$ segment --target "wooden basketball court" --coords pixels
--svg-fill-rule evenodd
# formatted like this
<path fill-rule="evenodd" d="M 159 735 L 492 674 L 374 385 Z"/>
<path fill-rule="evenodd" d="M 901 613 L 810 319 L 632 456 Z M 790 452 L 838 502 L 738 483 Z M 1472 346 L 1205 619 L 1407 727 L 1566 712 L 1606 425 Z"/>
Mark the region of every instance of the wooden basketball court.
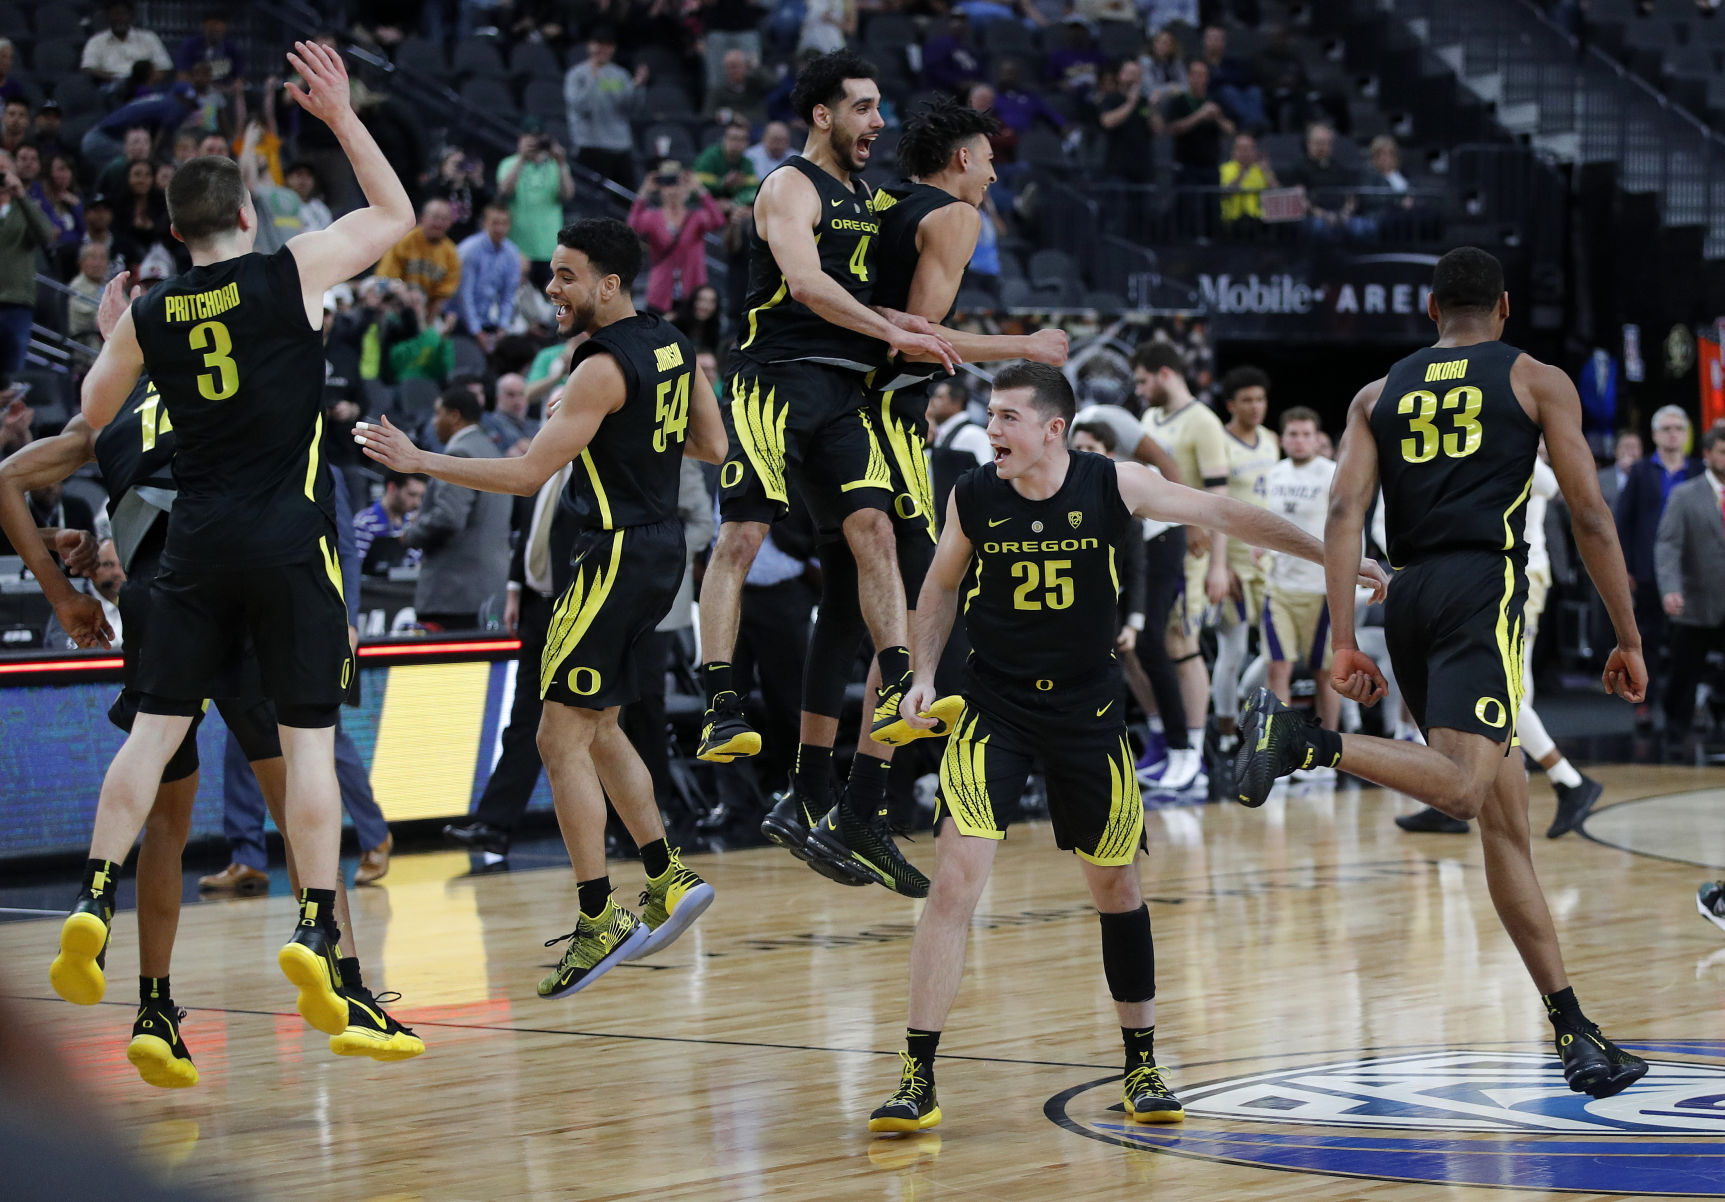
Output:
<path fill-rule="evenodd" d="M 971 936 L 968 973 L 936 1069 L 946 1122 L 935 1131 L 895 1141 L 870 1138 L 865 1117 L 895 1086 L 915 904 L 876 889 L 841 889 L 771 848 L 693 860 L 720 893 L 713 910 L 670 951 L 561 1002 L 540 1001 L 533 986 L 558 954 L 540 944 L 571 926 L 576 890 L 567 866 L 549 858 L 474 877 L 463 853 L 398 856 L 384 886 L 353 894 L 368 984 L 405 995 L 393 1011 L 427 1040 L 425 1057 L 392 1065 L 336 1058 L 298 1017 L 273 961 L 294 914 L 286 896 L 188 905 L 172 975 L 202 1083 L 179 1093 L 144 1086 L 124 1059 L 137 969 L 135 916 L 116 920 L 108 1003 L 84 1010 L 53 999 L 45 978 L 59 924 L 56 916 L 0 926 L 14 1004 L 111 1108 L 117 1127 L 174 1177 L 234 1197 L 385 1199 L 626 1198 L 1089 1199 L 1093 1197 L 1487 1199 L 1493 1187 L 1576 1194 L 1725 1195 L 1725 935 L 1695 915 L 1694 887 L 1725 862 L 1725 772 L 1624 766 L 1597 771 L 1609 792 L 1585 839 L 1537 840 L 1536 855 L 1583 1005 L 1611 1036 L 1659 1062 L 1641 1085 L 1609 1104 L 1563 1094 L 1544 1013 L 1487 898 L 1477 836 L 1403 835 L 1389 820 L 1411 803 L 1373 789 L 1294 791 L 1256 812 L 1229 805 L 1152 810 L 1144 875 L 1156 934 L 1160 1058 L 1190 1111 L 1183 1128 L 1135 1128 L 1118 1113 L 1119 1035 L 1100 966 L 1097 925 L 1075 866 L 1035 824 L 1011 832 Z M 639 864 L 613 865 L 620 898 L 638 889 Z M 1551 793 L 1533 780 L 1535 830 L 1551 816 Z M 921 838 L 907 853 L 932 868 L 932 842 Z"/>

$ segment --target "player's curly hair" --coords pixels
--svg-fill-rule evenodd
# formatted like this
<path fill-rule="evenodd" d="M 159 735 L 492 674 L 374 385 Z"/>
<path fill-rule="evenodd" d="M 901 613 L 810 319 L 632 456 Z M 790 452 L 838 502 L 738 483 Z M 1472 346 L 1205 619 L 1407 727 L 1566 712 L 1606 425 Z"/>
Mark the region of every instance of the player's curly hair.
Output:
<path fill-rule="evenodd" d="M 566 248 L 583 252 L 601 276 L 614 274 L 619 277 L 621 288 L 625 291 L 630 289 L 641 266 L 641 243 L 637 234 L 624 222 L 611 218 L 583 218 L 565 227 L 558 233 L 558 244 Z"/>
<path fill-rule="evenodd" d="M 859 79 L 878 80 L 878 71 L 872 64 L 847 48 L 820 55 L 809 62 L 799 71 L 791 98 L 793 108 L 806 124 L 813 125 L 813 111 L 816 106 L 834 106 L 844 97 L 846 80 Z"/>
<path fill-rule="evenodd" d="M 992 111 L 980 111 L 943 96 L 921 107 L 904 120 L 896 155 L 898 170 L 907 177 L 918 178 L 933 175 L 944 169 L 958 148 L 977 136 L 992 137 L 1001 132 L 1001 122 Z"/>

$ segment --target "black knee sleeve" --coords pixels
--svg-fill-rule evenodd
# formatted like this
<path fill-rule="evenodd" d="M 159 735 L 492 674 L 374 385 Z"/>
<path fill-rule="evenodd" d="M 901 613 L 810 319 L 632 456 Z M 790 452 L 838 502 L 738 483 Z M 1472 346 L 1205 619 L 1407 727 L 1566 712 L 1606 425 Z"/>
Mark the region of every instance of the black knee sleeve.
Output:
<path fill-rule="evenodd" d="M 821 547 L 822 589 L 817 618 L 810 635 L 804 669 L 802 705 L 803 711 L 837 719 L 842 711 L 845 690 L 867 630 L 860 611 L 856 562 L 843 541 Z"/>
<path fill-rule="evenodd" d="M 339 718 L 340 704 L 320 705 L 295 703 L 291 704 L 278 704 L 276 708 L 277 722 L 283 726 L 306 729 L 323 729 L 335 726 Z"/>
<path fill-rule="evenodd" d="M 1155 996 L 1154 956 L 1150 917 L 1146 905 L 1142 904 L 1135 910 L 1123 913 L 1100 913 L 1104 971 L 1112 996 L 1117 1002 L 1134 1003 L 1152 1000 Z"/>
<path fill-rule="evenodd" d="M 200 722 L 194 721 L 181 743 L 165 766 L 161 776 L 161 784 L 170 784 L 186 779 L 199 771 L 199 757 L 197 745 L 197 733 Z"/>
<path fill-rule="evenodd" d="M 260 699 L 249 703 L 244 702 L 221 701 L 216 703 L 223 720 L 235 738 L 248 762 L 256 762 L 280 757 L 282 753 L 275 707 L 269 701 Z"/>

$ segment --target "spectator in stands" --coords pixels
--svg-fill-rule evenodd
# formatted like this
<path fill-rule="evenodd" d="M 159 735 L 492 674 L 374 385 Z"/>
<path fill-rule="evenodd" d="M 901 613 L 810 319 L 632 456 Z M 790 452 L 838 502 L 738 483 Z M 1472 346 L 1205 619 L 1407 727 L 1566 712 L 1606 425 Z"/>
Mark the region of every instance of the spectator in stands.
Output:
<path fill-rule="evenodd" d="M 79 172 L 81 164 L 76 147 L 65 139 L 63 132 L 63 115 L 61 107 L 56 101 L 50 99 L 44 101 L 38 109 L 30 137 L 37 145 L 45 160 L 50 160 L 56 155 L 64 155 L 71 163 L 76 176 Z"/>
<path fill-rule="evenodd" d="M 1263 92 L 1249 65 L 1227 55 L 1227 34 L 1221 26 L 1212 24 L 1204 28 L 1201 45 L 1203 58 L 1210 70 L 1210 92 L 1228 113 L 1236 125 L 1255 130 L 1263 126 L 1265 118 Z"/>
<path fill-rule="evenodd" d="M 980 98 L 973 88 L 970 103 L 972 108 L 992 107 L 1004 125 L 1021 134 L 1027 132 L 1038 119 L 1044 121 L 1055 129 L 1064 132 L 1067 125 L 1066 119 L 1047 104 L 1040 94 L 1025 87 L 1022 82 L 1023 66 L 1017 59 L 1006 59 L 999 64 L 991 106 L 979 104 Z"/>
<path fill-rule="evenodd" d="M 706 120 L 727 125 L 734 120 L 741 119 L 751 128 L 765 120 L 766 100 L 772 84 L 742 50 L 732 49 L 725 53 L 722 60 L 724 74 L 720 82 L 707 88 L 702 112 Z"/>
<path fill-rule="evenodd" d="M 512 498 L 500 494 L 481 492 L 433 479 L 427 486 L 418 518 L 400 534 L 404 545 L 423 550 L 414 603 L 420 624 L 439 630 L 478 629 L 480 610 L 494 598 L 500 606 L 509 570 Z M 481 403 L 468 389 L 452 388 L 441 394 L 432 419 L 437 439 L 444 445 L 444 453 L 455 457 L 496 458 L 500 454 L 480 427 Z"/>
<path fill-rule="evenodd" d="M 134 129 L 147 130 L 150 154 L 162 135 L 174 133 L 198 105 L 196 93 L 191 84 L 177 83 L 168 94 L 153 95 L 130 101 L 105 116 L 87 131 L 81 143 L 81 154 L 91 164 L 108 163 L 127 149 Z"/>
<path fill-rule="evenodd" d="M 391 567 L 401 563 L 418 565 L 421 554 L 420 549 L 404 547 L 400 541 L 403 531 L 411 524 L 420 508 L 429 477 L 422 475 L 412 475 L 386 470 L 381 498 L 355 514 L 353 524 L 358 556 L 365 574 L 384 574 Z"/>
<path fill-rule="evenodd" d="M 750 130 L 747 121 L 733 120 L 726 128 L 720 140 L 709 146 L 696 157 L 692 167 L 698 181 L 715 200 L 743 206 L 752 206 L 760 181 L 746 153 Z"/>
<path fill-rule="evenodd" d="M 749 62 L 760 62 L 762 55 L 761 38 L 759 27 L 765 14 L 764 8 L 753 0 L 699 0 L 698 18 L 702 27 L 706 61 L 704 87 L 714 87 L 724 80 L 724 56 L 731 50 L 741 50 Z"/>
<path fill-rule="evenodd" d="M 1081 16 L 1073 15 L 1065 18 L 1064 46 L 1047 54 L 1043 64 L 1043 79 L 1052 87 L 1074 98 L 1088 95 L 1097 87 L 1099 71 L 1107 64 L 1107 58 L 1095 44 L 1090 26 Z"/>
<path fill-rule="evenodd" d="M 25 141 L 12 151 L 15 170 L 28 191 L 40 181 L 42 168 L 40 154 L 34 142 Z"/>
<path fill-rule="evenodd" d="M 482 416 L 482 425 L 496 447 L 506 456 L 517 457 L 525 453 L 540 424 L 528 415 L 527 385 L 523 375 L 511 372 L 498 377 L 495 388 L 495 408 Z"/>
<path fill-rule="evenodd" d="M 194 65 L 201 62 L 209 65 L 211 83 L 224 90 L 231 91 L 243 84 L 244 62 L 240 46 L 227 33 L 227 17 L 221 9 L 210 9 L 203 14 L 201 32 L 187 37 L 178 48 L 174 64 L 180 79 L 190 81 Z"/>
<path fill-rule="evenodd" d="M 68 285 L 75 295 L 67 300 L 67 336 L 94 350 L 99 350 L 103 341 L 97 328 L 96 317 L 100 296 L 109 278 L 109 264 L 108 253 L 104 247 L 93 243 L 87 243 L 82 248 L 78 261 L 79 272 Z"/>
<path fill-rule="evenodd" d="M 761 141 L 750 147 L 746 153 L 758 180 L 764 180 L 769 173 L 785 162 L 793 154 L 789 128 L 784 122 L 772 121 L 765 126 Z"/>
<path fill-rule="evenodd" d="M 459 244 L 478 230 L 482 211 L 491 198 L 482 160 L 458 146 L 449 146 L 441 153 L 435 174 L 422 185 L 422 196 L 444 199 L 451 208 L 450 237 Z"/>
<path fill-rule="evenodd" d="M 1266 115 L 1278 131 L 1301 128 L 1312 114 L 1311 87 L 1309 76 L 1296 48 L 1287 25 L 1277 24 L 1269 29 L 1258 55 L 1258 64 L 1266 89 Z"/>
<path fill-rule="evenodd" d="M 1126 59 L 1117 68 L 1117 89 L 1100 94 L 1095 102 L 1104 141 L 1104 169 L 1110 177 L 1125 182 L 1147 184 L 1154 179 L 1154 141 L 1161 128 L 1160 117 L 1143 91 L 1140 64 L 1134 59 Z"/>
<path fill-rule="evenodd" d="M 229 98 L 212 83 L 210 64 L 205 60 L 193 64 L 188 85 L 194 90 L 194 113 L 187 123 L 189 127 L 208 134 L 220 134 L 226 142 L 233 135 L 233 116 L 229 104 Z"/>
<path fill-rule="evenodd" d="M 15 54 L 15 47 L 9 38 L 0 38 L 0 101 L 10 101 L 14 99 L 26 99 L 26 94 L 22 84 L 12 76 Z"/>
<path fill-rule="evenodd" d="M 647 305 L 661 313 L 669 313 L 677 296 L 691 294 L 707 282 L 704 236 L 725 227 L 726 214 L 691 171 L 668 159 L 644 183 L 629 213 L 628 224 L 646 241 L 651 261 L 647 291 Z"/>
<path fill-rule="evenodd" d="M 1258 149 L 1256 138 L 1250 132 L 1240 132 L 1234 137 L 1231 157 L 1220 166 L 1220 186 L 1228 191 L 1221 200 L 1220 213 L 1224 227 L 1234 234 L 1247 234 L 1261 229 L 1264 215 L 1261 192 L 1279 186 L 1273 169 Z"/>
<path fill-rule="evenodd" d="M 298 192 L 274 181 L 268 170 L 267 162 L 257 148 L 263 131 L 261 124 L 249 122 L 237 159 L 243 181 L 251 194 L 258 221 L 254 249 L 261 253 L 274 253 L 305 229 L 303 217 L 304 202 Z"/>
<path fill-rule="evenodd" d="M 459 244 L 458 251 L 461 263 L 461 280 L 457 298 L 457 310 L 463 327 L 469 335 L 476 335 L 486 327 L 506 328 L 514 316 L 514 300 L 524 261 L 521 251 L 509 238 L 511 217 L 509 209 L 500 203 L 486 206 L 483 215 L 483 228 Z"/>
<path fill-rule="evenodd" d="M 1359 184 L 1354 172 L 1334 161 L 1334 129 L 1325 122 L 1313 122 L 1306 129 L 1304 158 L 1290 170 L 1288 184 L 1304 188 L 1308 207 L 1307 227 L 1314 236 L 1322 240 L 1331 240 L 1345 237 L 1370 237 L 1375 231 L 1375 224 L 1357 213 L 1357 198 L 1352 190 Z"/>
<path fill-rule="evenodd" d="M 31 118 L 28 100 L 21 96 L 5 100 L 4 108 L 0 110 L 0 149 L 14 155 L 30 138 Z"/>
<path fill-rule="evenodd" d="M 497 168 L 498 201 L 510 206 L 512 240 L 532 266 L 532 280 L 540 288 L 550 281 L 550 262 L 563 221 L 563 207 L 575 197 L 575 185 L 564 148 L 544 134 L 536 119 L 529 118 L 519 139 L 517 153 L 504 159 Z"/>
<path fill-rule="evenodd" d="M 1655 412 L 1651 421 L 1655 454 L 1635 463 L 1629 471 L 1614 508 L 1618 534 L 1632 582 L 1637 623 L 1642 634 L 1649 677 L 1646 699 L 1636 710 L 1638 724 L 1649 725 L 1658 683 L 1664 675 L 1662 654 L 1670 637 L 1657 579 L 1655 551 L 1659 524 L 1671 494 L 1679 485 L 1701 473 L 1700 464 L 1684 454 L 1692 432 L 1689 416 L 1679 405 L 1665 405 Z"/>
<path fill-rule="evenodd" d="M 722 323 L 719 291 L 710 284 L 703 284 L 686 292 L 674 311 L 673 324 L 694 343 L 698 350 L 717 351 L 722 339 Z"/>
<path fill-rule="evenodd" d="M 99 83 L 111 84 L 128 78 L 137 62 L 148 62 L 155 70 L 165 73 L 173 72 L 174 64 L 160 38 L 153 32 L 132 27 L 132 6 L 127 3 L 110 3 L 105 11 L 108 28 L 90 37 L 83 48 L 80 69 Z"/>
<path fill-rule="evenodd" d="M 983 51 L 975 45 L 967 16 L 960 10 L 955 10 L 948 16 L 944 30 L 930 37 L 923 47 L 923 81 L 928 87 L 947 90 L 957 94 L 969 86 L 986 78 L 986 61 Z"/>
<path fill-rule="evenodd" d="M 97 193 L 87 198 L 83 204 L 84 244 L 100 246 L 109 256 L 109 279 L 122 268 L 127 258 L 126 250 L 113 233 L 113 205 L 107 196 Z"/>
<path fill-rule="evenodd" d="M 1186 89 L 1166 102 L 1164 116 L 1167 132 L 1171 134 L 1176 183 L 1181 185 L 1213 187 L 1218 185 L 1224 138 L 1231 137 L 1235 131 L 1234 125 L 1218 102 L 1209 95 L 1210 67 L 1201 59 L 1195 59 L 1187 65 Z"/>
<path fill-rule="evenodd" d="M 284 173 L 285 184 L 301 199 L 301 219 L 303 228 L 308 232 L 327 228 L 334 220 L 333 215 L 320 193 L 319 180 L 315 167 L 307 161 L 299 160 L 289 164 Z"/>
<path fill-rule="evenodd" d="M 134 161 L 151 159 L 154 151 L 154 140 L 150 131 L 142 126 L 125 129 L 120 154 L 110 159 L 90 160 L 86 154 L 86 162 L 99 171 L 95 190 L 114 200 L 127 191 L 127 176 L 130 165 Z"/>
<path fill-rule="evenodd" d="M 11 156 L 0 150 L 0 378 L 12 377 L 22 368 L 29 343 L 31 323 L 36 294 L 35 273 L 37 252 L 51 250 L 57 238 L 56 228 L 31 199 L 16 172 Z"/>
<path fill-rule="evenodd" d="M 456 322 L 454 312 L 432 317 L 424 291 L 415 284 L 402 283 L 395 296 L 398 301 L 390 320 L 385 323 L 382 336 L 383 353 L 389 369 L 389 379 L 396 384 L 409 379 L 429 379 L 441 385 L 447 382 L 454 369 L 454 347 L 448 335 Z"/>
<path fill-rule="evenodd" d="M 858 17 L 856 0 L 805 0 L 805 15 L 798 42 L 798 52 L 830 53 L 844 48 L 848 39 L 854 37 L 857 31 Z"/>
<path fill-rule="evenodd" d="M 1671 744 L 1686 738 L 1693 721 L 1697 684 L 1709 654 L 1725 652 L 1725 527 L 1721 516 L 1725 509 L 1725 428 L 1715 426 L 1702 437 L 1704 471 L 1701 476 L 1674 487 L 1659 523 L 1655 552 L 1657 585 L 1665 615 L 1671 622 L 1671 674 L 1665 697 L 1665 740 Z"/>
<path fill-rule="evenodd" d="M 647 65 L 639 64 L 632 75 L 612 61 L 616 46 L 616 33 L 610 26 L 597 26 L 589 35 L 588 58 L 570 68 L 563 83 L 570 135 L 577 148 L 577 162 L 629 189 L 636 185 L 631 118 L 640 110 L 641 90 L 648 77 Z"/>
<path fill-rule="evenodd" d="M 1141 89 L 1151 102 L 1160 106 L 1186 89 L 1187 72 L 1178 38 L 1171 29 L 1162 28 L 1152 36 L 1147 53 L 1140 55 Z"/>
<path fill-rule="evenodd" d="M 1615 441 L 1613 463 L 1599 469 L 1598 474 L 1602 494 L 1608 504 L 1615 510 L 1616 503 L 1626 483 L 1630 470 L 1643 456 L 1643 445 L 1639 434 L 1632 430 L 1623 430 L 1618 433 Z"/>
<path fill-rule="evenodd" d="M 0 387 L 0 461 L 32 442 L 32 428 L 35 410 L 26 404 L 20 393 L 20 386 Z M 0 543 L 5 543 L 5 536 L 0 533 Z M 4 277 L 0 275 L 0 287 L 4 282 Z"/>
<path fill-rule="evenodd" d="M 791 63 L 782 67 L 778 80 L 767 98 L 766 107 L 768 121 L 779 121 L 801 129 L 803 124 L 791 100 L 797 75 L 806 64 L 819 56 L 810 51 L 797 54 Z"/>
<path fill-rule="evenodd" d="M 428 314 L 435 316 L 442 312 L 443 306 L 456 295 L 460 285 L 461 261 L 454 243 L 447 236 L 451 221 L 450 206 L 440 198 L 423 202 L 417 227 L 386 252 L 376 269 L 376 274 L 397 279 L 420 288 L 426 297 Z"/>

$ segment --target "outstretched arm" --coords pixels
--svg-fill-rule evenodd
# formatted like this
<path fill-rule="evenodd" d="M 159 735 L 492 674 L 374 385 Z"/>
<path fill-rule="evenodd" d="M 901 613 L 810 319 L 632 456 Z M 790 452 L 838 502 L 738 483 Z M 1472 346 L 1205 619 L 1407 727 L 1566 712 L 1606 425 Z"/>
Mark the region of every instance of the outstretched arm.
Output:
<path fill-rule="evenodd" d="M 1334 550 L 1325 560 L 1327 593 L 1333 651 L 1332 676 L 1339 693 L 1365 705 L 1381 699 L 1387 687 L 1376 664 L 1358 651 L 1355 632 L 1355 586 L 1351 552 L 1362 546 L 1364 519 L 1377 493 L 1379 477 L 1376 443 L 1370 428 L 1370 414 L 1383 388 L 1383 379 L 1363 387 L 1351 403 L 1332 482 L 1325 531 L 1325 546 Z"/>
<path fill-rule="evenodd" d="M 957 514 L 956 499 L 949 496 L 946 519 L 932 565 L 927 573 L 916 604 L 912 634 L 912 651 L 915 674 L 913 686 L 901 703 L 900 713 L 909 725 L 922 729 L 933 729 L 935 719 L 921 717 L 938 698 L 934 678 L 957 612 L 958 592 L 973 555 L 973 546 L 964 533 Z"/>
<path fill-rule="evenodd" d="M 621 408 L 626 398 L 626 384 L 620 368 L 609 354 L 596 354 L 582 361 L 571 375 L 563 394 L 564 400 L 533 439 L 524 455 L 514 458 L 481 459 L 435 454 L 420 449 L 385 417 L 382 424 L 358 423 L 353 436 L 368 457 L 394 470 L 406 473 L 422 473 L 471 489 L 530 497 L 557 471 L 580 456 L 606 415 Z"/>

